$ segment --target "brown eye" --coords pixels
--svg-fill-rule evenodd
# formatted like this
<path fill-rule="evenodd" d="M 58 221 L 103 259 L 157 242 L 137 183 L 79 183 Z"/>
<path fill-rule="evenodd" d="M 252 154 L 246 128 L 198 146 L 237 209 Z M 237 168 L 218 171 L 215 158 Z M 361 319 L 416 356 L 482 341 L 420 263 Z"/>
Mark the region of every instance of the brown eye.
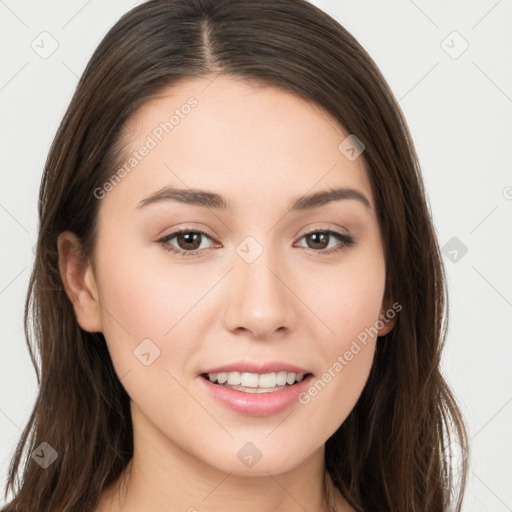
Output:
<path fill-rule="evenodd" d="M 197 250 L 200 245 L 202 234 L 195 232 L 184 232 L 176 235 L 176 240 L 179 248 L 186 250 Z"/>
<path fill-rule="evenodd" d="M 327 232 L 314 232 L 316 233 L 309 234 L 305 236 L 308 241 L 312 241 L 312 245 L 308 243 L 309 248 L 316 249 L 325 249 L 328 245 L 329 240 L 330 236 Z"/>
<path fill-rule="evenodd" d="M 307 246 L 306 247 L 322 254 L 328 254 L 346 249 L 355 243 L 355 238 L 349 235 L 330 230 L 318 230 L 312 232 L 306 233 L 302 238 L 306 239 Z M 329 247 L 330 239 L 335 239 L 339 241 L 339 243 Z"/>
<path fill-rule="evenodd" d="M 211 237 L 206 233 L 200 230 L 183 229 L 172 233 L 157 241 L 164 247 L 166 251 L 175 253 L 181 256 L 185 256 L 194 255 L 202 251 L 201 244 L 204 238 L 211 240 Z M 173 239 L 177 239 L 174 243 L 170 243 Z"/>

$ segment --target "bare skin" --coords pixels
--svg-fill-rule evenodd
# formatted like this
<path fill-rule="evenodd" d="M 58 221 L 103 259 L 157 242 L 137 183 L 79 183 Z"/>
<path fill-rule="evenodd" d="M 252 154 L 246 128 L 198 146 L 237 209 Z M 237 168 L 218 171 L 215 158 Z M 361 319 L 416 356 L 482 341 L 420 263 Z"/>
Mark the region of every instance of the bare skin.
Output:
<path fill-rule="evenodd" d="M 101 200 L 95 264 L 81 265 L 76 252 L 77 240 L 72 232 L 61 233 L 58 243 L 61 274 L 82 329 L 104 334 L 115 369 L 131 399 L 135 455 L 118 483 L 103 493 L 96 512 L 233 511 L 256 509 L 260 512 L 329 510 L 323 502 L 324 443 L 346 419 L 366 385 L 378 337 L 372 334 L 337 372 L 332 368 L 351 348 L 358 335 L 375 324 L 393 303 L 385 298 L 385 262 L 370 180 L 362 157 L 350 160 L 337 148 L 348 135 L 326 112 L 294 95 L 272 87 L 259 88 L 223 76 L 185 81 L 143 106 L 130 121 L 129 150 L 138 151 L 150 134 L 157 143 Z M 329 382 L 305 404 L 297 402 L 270 416 L 251 416 L 233 411 L 205 392 L 200 370 L 238 361 L 272 361 L 284 361 L 307 369 L 319 380 L 331 368 Z M 137 208 L 142 200 L 166 186 L 215 192 L 231 203 L 233 211 L 165 200 Z M 355 189 L 366 197 L 370 207 L 353 198 L 336 200 L 309 210 L 290 211 L 291 202 L 301 196 L 340 187 Z M 158 141 L 153 131 L 192 95 L 198 104 Z M 247 467 L 236 454 L 250 441 L 263 456 L 253 467 Z M 189 239 L 163 238 L 182 228 L 204 231 L 193 250 Z M 148 366 L 133 354 L 144 340 L 149 340 L 151 354 L 160 353 Z M 333 497 L 338 512 L 353 510 L 336 489 Z M 259 256 L 249 263 L 236 248 L 241 245 Z M 354 237 L 355 243 L 347 246 L 327 230 Z M 392 318 L 377 333 L 384 336 L 394 326 Z M 182 257 L 165 249 L 170 248 L 197 253 Z"/>

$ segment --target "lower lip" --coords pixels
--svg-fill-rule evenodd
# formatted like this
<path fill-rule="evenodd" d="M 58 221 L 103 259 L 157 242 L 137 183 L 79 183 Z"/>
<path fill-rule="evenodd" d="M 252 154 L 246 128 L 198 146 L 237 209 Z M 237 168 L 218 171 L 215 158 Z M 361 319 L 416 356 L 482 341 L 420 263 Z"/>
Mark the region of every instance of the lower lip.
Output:
<path fill-rule="evenodd" d="M 238 413 L 250 416 L 270 416 L 278 413 L 282 411 L 298 400 L 298 395 L 307 389 L 313 376 L 309 375 L 300 382 L 294 385 L 286 387 L 278 391 L 261 393 L 246 393 L 228 388 L 212 383 L 208 379 L 201 376 L 198 377 L 209 394 L 225 406 Z"/>

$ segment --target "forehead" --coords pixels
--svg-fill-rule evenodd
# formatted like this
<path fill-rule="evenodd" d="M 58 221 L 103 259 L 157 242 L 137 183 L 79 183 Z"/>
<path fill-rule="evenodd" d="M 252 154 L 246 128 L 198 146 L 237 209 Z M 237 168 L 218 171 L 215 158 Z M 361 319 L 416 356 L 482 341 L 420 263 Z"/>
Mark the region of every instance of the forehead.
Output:
<path fill-rule="evenodd" d="M 276 85 L 249 82 L 241 78 L 221 76 L 208 76 L 206 77 L 183 79 L 161 90 L 146 101 L 132 116 L 125 127 L 132 137 L 142 136 L 151 129 L 170 120 L 173 129 L 192 114 L 191 118 L 200 118 L 203 125 L 222 127 L 229 132 L 229 127 L 233 127 L 234 131 L 238 132 L 243 124 L 245 129 L 253 128 L 260 131 L 262 121 L 266 124 L 268 134 L 279 129 L 295 127 L 291 134 L 298 137 L 299 133 L 313 135 L 321 125 L 327 125 L 340 136 L 348 135 L 331 114 L 311 100 Z"/>
<path fill-rule="evenodd" d="M 129 120 L 124 130 L 125 152 L 121 164 L 129 167 L 128 177 L 123 184 L 126 193 L 137 197 L 164 186 L 174 186 L 215 190 L 230 188 L 233 192 L 256 193 L 266 189 L 270 195 L 273 188 L 280 192 L 295 197 L 310 191 L 344 185 L 364 189 L 371 203 L 370 186 L 363 157 L 350 161 L 339 148 L 349 134 L 330 114 L 313 102 L 277 87 L 250 84 L 239 79 L 219 76 L 183 80 L 162 90 L 143 105 Z"/>

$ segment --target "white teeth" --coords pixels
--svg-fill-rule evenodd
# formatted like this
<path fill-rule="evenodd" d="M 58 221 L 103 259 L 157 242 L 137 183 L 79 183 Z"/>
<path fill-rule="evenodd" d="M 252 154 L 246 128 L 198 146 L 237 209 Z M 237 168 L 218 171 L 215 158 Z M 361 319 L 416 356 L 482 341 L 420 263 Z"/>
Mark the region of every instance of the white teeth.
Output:
<path fill-rule="evenodd" d="M 272 388 L 276 386 L 276 373 L 271 373 L 267 374 L 264 374 L 259 376 L 259 387 L 264 388 Z"/>
<path fill-rule="evenodd" d="M 285 385 L 287 382 L 287 372 L 285 371 L 281 371 L 277 373 L 276 384 L 279 385 Z"/>
<path fill-rule="evenodd" d="M 242 386 L 247 387 L 257 388 L 259 384 L 259 378 L 257 374 L 249 373 L 242 373 L 241 376 L 241 382 L 240 382 Z"/>
<path fill-rule="evenodd" d="M 231 385 L 240 385 L 241 381 L 241 374 L 237 372 L 228 372 L 227 375 L 227 383 Z"/>
<path fill-rule="evenodd" d="M 279 390 L 287 384 L 292 385 L 296 382 L 301 382 L 305 374 L 297 374 L 293 372 L 280 371 L 266 374 L 262 374 L 243 372 L 229 372 L 209 373 L 208 378 L 211 382 L 221 384 L 226 384 L 230 386 L 240 386 L 247 388 L 258 388 L 269 389 L 279 387 Z"/>

